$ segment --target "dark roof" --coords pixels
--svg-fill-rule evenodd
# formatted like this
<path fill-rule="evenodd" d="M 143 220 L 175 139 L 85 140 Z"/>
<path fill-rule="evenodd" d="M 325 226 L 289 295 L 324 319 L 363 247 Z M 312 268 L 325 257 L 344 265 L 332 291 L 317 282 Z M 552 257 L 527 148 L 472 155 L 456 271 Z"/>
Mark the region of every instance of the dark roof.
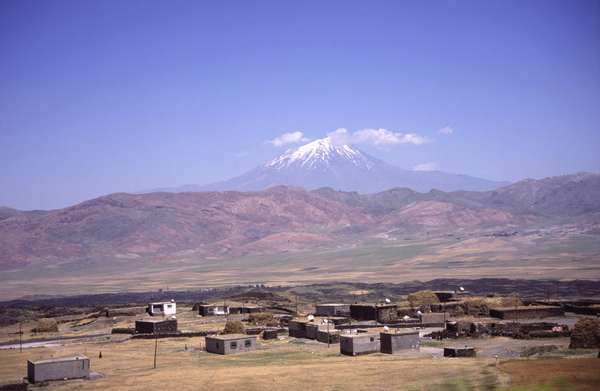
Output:
<path fill-rule="evenodd" d="M 518 306 L 498 307 L 494 307 L 490 308 L 490 310 L 501 311 L 510 311 L 514 310 L 523 311 L 529 310 L 546 309 L 553 309 L 562 308 L 558 306 L 552 306 L 536 305 L 534 306 Z"/>
<path fill-rule="evenodd" d="M 351 304 L 352 306 L 369 307 L 382 308 L 393 307 L 397 307 L 397 304 L 391 303 L 354 303 L 356 304 Z"/>
<path fill-rule="evenodd" d="M 317 306 L 347 306 L 351 304 L 335 303 L 323 303 L 321 304 L 317 304 Z"/>

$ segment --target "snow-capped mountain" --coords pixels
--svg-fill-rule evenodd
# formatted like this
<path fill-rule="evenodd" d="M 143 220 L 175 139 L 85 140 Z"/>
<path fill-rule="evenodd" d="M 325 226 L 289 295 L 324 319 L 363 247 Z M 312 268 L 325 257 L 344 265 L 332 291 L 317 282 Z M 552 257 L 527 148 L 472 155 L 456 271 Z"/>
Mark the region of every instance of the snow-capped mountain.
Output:
<path fill-rule="evenodd" d="M 369 170 L 379 162 L 374 159 L 349 145 L 335 145 L 330 138 L 324 138 L 306 144 L 294 150 L 290 150 L 276 158 L 266 163 L 264 167 L 278 169 L 287 169 L 294 166 L 299 168 L 312 169 L 325 169 L 330 168 L 336 164 L 343 164 L 350 163 L 359 168 L 365 169 Z"/>
<path fill-rule="evenodd" d="M 223 191 L 227 190 L 256 191 L 279 185 L 299 186 L 309 190 L 324 187 L 330 187 L 338 190 L 355 191 L 362 193 L 373 193 L 396 187 L 407 187 L 420 192 L 425 192 L 435 189 L 446 191 L 464 190 L 479 191 L 491 190 L 507 184 L 464 175 L 451 174 L 438 171 L 420 172 L 402 169 L 375 158 L 350 145 L 337 145 L 329 138 L 323 138 L 287 151 L 276 158 L 239 176 L 224 181 L 202 186 L 192 185 L 183 186 L 178 188 L 160 189 L 160 191 Z"/>

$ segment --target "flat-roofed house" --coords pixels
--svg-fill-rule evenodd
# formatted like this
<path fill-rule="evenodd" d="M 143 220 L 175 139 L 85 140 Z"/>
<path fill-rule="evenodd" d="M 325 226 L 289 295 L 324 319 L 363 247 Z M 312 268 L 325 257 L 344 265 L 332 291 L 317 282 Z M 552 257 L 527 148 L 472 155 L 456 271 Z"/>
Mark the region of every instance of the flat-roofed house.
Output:
<path fill-rule="evenodd" d="M 325 327 L 324 329 L 319 329 L 317 333 L 317 341 L 324 343 L 327 343 L 332 344 L 339 343 L 340 334 L 340 330 L 336 330 L 331 328 L 328 331 Z"/>
<path fill-rule="evenodd" d="M 317 340 L 317 335 L 319 330 L 325 330 L 328 326 L 315 323 L 307 323 L 305 326 L 305 332 L 306 338 L 315 340 L 316 338 Z M 329 326 L 332 330 L 335 326 Z"/>
<path fill-rule="evenodd" d="M 350 304 L 350 315 L 352 319 L 359 320 L 375 320 L 380 323 L 391 323 L 398 320 L 397 308 L 397 304 L 357 304 Z"/>
<path fill-rule="evenodd" d="M 419 315 L 421 325 L 434 326 L 443 326 L 449 317 L 447 313 L 443 312 L 430 312 L 428 313 L 423 313 Z"/>
<path fill-rule="evenodd" d="M 176 315 L 176 304 L 174 300 L 169 301 L 171 302 L 156 302 L 148 304 L 147 311 L 150 315 L 155 316 L 166 315 L 164 316 L 172 315 Z"/>
<path fill-rule="evenodd" d="M 415 330 L 402 330 L 404 331 L 392 332 L 386 332 L 380 333 L 380 344 L 382 353 L 393 354 L 400 353 L 407 350 L 418 350 L 420 346 L 420 339 L 419 332 Z"/>
<path fill-rule="evenodd" d="M 463 347 L 445 347 L 444 350 L 444 357 L 474 357 L 476 356 L 476 352 L 474 348 L 469 346 L 465 346 Z"/>
<path fill-rule="evenodd" d="M 225 305 L 211 304 L 202 304 L 198 305 L 198 315 L 207 316 L 221 316 L 229 314 L 229 307 Z"/>
<path fill-rule="evenodd" d="M 247 314 L 264 312 L 265 308 L 255 304 L 248 303 L 248 304 L 237 305 L 233 306 L 228 306 L 229 310 L 229 314 Z"/>
<path fill-rule="evenodd" d="M 530 319 L 553 317 L 560 317 L 564 316 L 564 309 L 559 306 L 545 306 L 540 305 L 536 306 L 524 306 L 512 307 L 490 308 L 490 316 L 493 317 L 507 320 Z"/>
<path fill-rule="evenodd" d="M 255 350 L 257 345 L 257 335 L 233 334 L 224 334 L 226 335 L 208 336 L 205 337 L 206 347 L 207 352 L 225 355 Z"/>
<path fill-rule="evenodd" d="M 90 362 L 89 358 L 83 355 L 75 356 L 33 361 L 28 361 L 27 364 L 28 381 L 31 383 L 36 383 L 53 380 L 73 379 L 89 377 L 90 371 Z"/>
<path fill-rule="evenodd" d="M 149 319 L 145 320 L 135 320 L 135 334 L 164 334 L 177 333 L 177 319 L 164 319 L 166 320 L 158 319 Z"/>
<path fill-rule="evenodd" d="M 340 341 L 340 353 L 343 354 L 353 356 L 378 352 L 380 351 L 380 335 L 376 333 L 361 333 L 359 334 L 353 334 L 349 335 L 341 334 L 339 339 Z"/>
<path fill-rule="evenodd" d="M 299 338 L 306 338 L 306 327 L 308 323 L 306 320 L 302 320 L 295 319 L 288 321 L 288 325 L 289 335 L 290 337 Z"/>
<path fill-rule="evenodd" d="M 316 315 L 323 316 L 350 316 L 350 304 L 328 303 L 324 304 L 316 304 L 315 311 Z"/>

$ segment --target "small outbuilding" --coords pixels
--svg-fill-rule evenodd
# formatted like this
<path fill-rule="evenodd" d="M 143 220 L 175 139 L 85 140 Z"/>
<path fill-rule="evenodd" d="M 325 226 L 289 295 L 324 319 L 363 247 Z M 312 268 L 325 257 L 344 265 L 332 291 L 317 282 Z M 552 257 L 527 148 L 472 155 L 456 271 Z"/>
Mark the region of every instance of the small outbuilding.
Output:
<path fill-rule="evenodd" d="M 264 312 L 265 308 L 255 304 L 242 304 L 244 305 L 228 306 L 228 313 L 231 314 L 248 314 Z"/>
<path fill-rule="evenodd" d="M 415 330 L 406 331 L 390 332 L 386 332 L 380 333 L 380 350 L 382 353 L 393 354 L 400 353 L 407 350 L 418 350 L 420 346 L 420 341 L 419 332 Z"/>
<path fill-rule="evenodd" d="M 421 326 L 430 326 L 428 327 L 437 326 L 441 327 L 444 326 L 446 321 L 449 317 L 447 313 L 443 312 L 430 312 L 428 313 L 423 313 L 419 315 Z"/>
<path fill-rule="evenodd" d="M 306 338 L 315 340 L 316 338 L 317 340 L 317 335 L 319 330 L 324 330 L 328 327 L 325 325 L 314 323 L 307 323 L 305 327 L 306 333 L 305 331 Z M 332 330 L 335 326 L 329 326 Z"/>
<path fill-rule="evenodd" d="M 380 351 L 380 335 L 375 333 L 361 333 L 359 334 L 353 334 L 349 335 L 341 334 L 339 339 L 340 343 L 340 352 L 341 354 L 353 356 L 378 352 Z"/>
<path fill-rule="evenodd" d="M 530 319 L 536 319 L 550 317 L 560 317 L 564 316 L 564 308 L 557 306 L 519 306 L 515 307 L 511 307 L 491 308 L 489 311 L 490 316 L 493 317 L 507 320 Z"/>
<path fill-rule="evenodd" d="M 135 320 L 135 334 L 164 334 L 177 333 L 177 320 L 173 319 L 159 320 L 150 319 L 146 320 Z"/>
<path fill-rule="evenodd" d="M 306 338 L 306 327 L 308 323 L 306 320 L 290 320 L 288 324 L 289 335 L 290 337 L 299 338 Z"/>
<path fill-rule="evenodd" d="M 398 317 L 397 312 L 397 304 L 350 304 L 350 314 L 351 318 L 360 321 L 375 320 L 380 323 L 391 323 L 397 321 Z"/>
<path fill-rule="evenodd" d="M 279 329 L 265 329 L 262 333 L 262 338 L 265 340 L 277 339 L 279 335 L 278 330 Z"/>
<path fill-rule="evenodd" d="M 225 334 L 227 335 L 207 336 L 205 338 L 207 352 L 225 355 L 255 350 L 257 345 L 257 335 L 231 334 Z"/>
<path fill-rule="evenodd" d="M 89 358 L 83 355 L 77 355 L 77 356 L 58 358 L 46 359 L 48 360 L 30 361 L 27 362 L 28 368 L 27 367 L 28 381 L 31 383 L 36 383 L 53 380 L 85 378 L 89 377 L 90 371 L 90 362 Z"/>
<path fill-rule="evenodd" d="M 453 291 L 433 291 L 433 292 L 436 296 L 440 302 L 448 302 L 455 298 L 455 292 Z"/>
<path fill-rule="evenodd" d="M 229 314 L 229 307 L 225 305 L 209 304 L 198 304 L 198 314 L 204 316 L 221 316 Z"/>
<path fill-rule="evenodd" d="M 176 304 L 174 300 L 169 301 L 171 302 L 159 302 L 149 303 L 147 308 L 147 312 L 152 316 L 171 315 L 176 315 Z"/>
<path fill-rule="evenodd" d="M 350 304 L 328 303 L 324 304 L 317 304 L 315 309 L 316 315 L 323 316 L 350 316 Z"/>
<path fill-rule="evenodd" d="M 329 331 L 325 328 L 326 329 L 322 329 L 318 330 L 317 335 L 317 341 L 324 343 L 335 344 L 335 343 L 339 343 L 340 336 L 340 332 L 339 330 L 331 329 L 330 327 Z"/>
<path fill-rule="evenodd" d="M 465 346 L 463 347 L 445 347 L 444 350 L 444 357 L 475 357 L 476 355 L 475 349 L 472 347 Z"/>

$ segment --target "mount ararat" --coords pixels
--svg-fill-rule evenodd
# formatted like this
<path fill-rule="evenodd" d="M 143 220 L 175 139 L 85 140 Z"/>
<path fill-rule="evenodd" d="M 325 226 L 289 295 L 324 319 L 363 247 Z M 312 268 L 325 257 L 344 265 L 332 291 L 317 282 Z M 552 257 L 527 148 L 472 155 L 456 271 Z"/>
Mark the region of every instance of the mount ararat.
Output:
<path fill-rule="evenodd" d="M 508 184 L 465 175 L 452 174 L 439 171 L 414 171 L 395 167 L 364 152 L 348 144 L 339 144 L 326 137 L 287 151 L 274 159 L 239 176 L 227 180 L 206 185 L 186 185 L 179 187 L 157 189 L 153 191 L 181 192 L 196 191 L 258 191 L 280 185 L 301 187 L 310 190 L 326 187 L 344 191 L 355 191 L 361 193 L 375 193 L 397 187 L 404 187 L 425 193 L 433 189 L 448 191 L 466 190 L 471 191 L 482 191 L 491 190 Z"/>

